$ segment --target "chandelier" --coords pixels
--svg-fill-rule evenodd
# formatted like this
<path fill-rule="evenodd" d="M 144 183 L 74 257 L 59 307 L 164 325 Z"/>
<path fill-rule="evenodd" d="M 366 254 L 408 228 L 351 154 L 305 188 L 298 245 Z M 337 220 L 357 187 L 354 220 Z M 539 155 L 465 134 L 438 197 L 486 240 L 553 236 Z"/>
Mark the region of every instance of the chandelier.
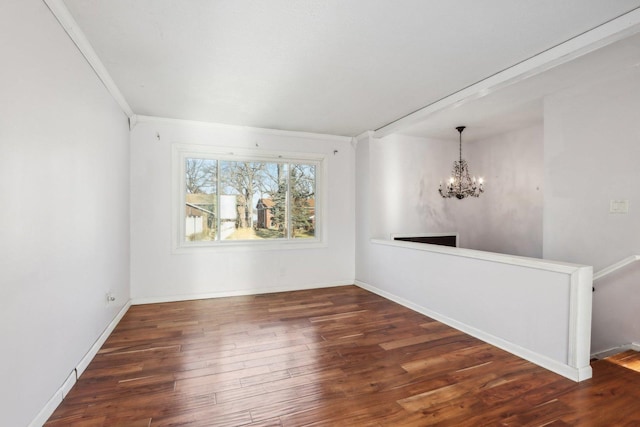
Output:
<path fill-rule="evenodd" d="M 455 161 L 453 167 L 452 174 L 445 186 L 440 182 L 439 193 L 444 198 L 450 198 L 455 197 L 458 199 L 463 199 L 469 196 L 477 197 L 484 192 L 484 185 L 482 177 L 476 180 L 475 176 L 472 178 L 470 177 L 468 165 L 466 161 L 462 159 L 462 133 L 466 126 L 460 126 L 455 128 L 459 131 L 459 161 Z"/>

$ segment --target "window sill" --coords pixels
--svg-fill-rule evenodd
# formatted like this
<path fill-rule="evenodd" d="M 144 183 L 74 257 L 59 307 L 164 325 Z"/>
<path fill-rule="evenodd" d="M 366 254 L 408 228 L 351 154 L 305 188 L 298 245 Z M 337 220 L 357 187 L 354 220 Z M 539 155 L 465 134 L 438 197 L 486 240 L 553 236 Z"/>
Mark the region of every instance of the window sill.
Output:
<path fill-rule="evenodd" d="M 172 253 L 177 254 L 189 254 L 207 252 L 219 252 L 236 251 L 241 252 L 264 251 L 291 250 L 300 250 L 325 248 L 328 246 L 326 242 L 318 239 L 310 239 L 307 241 L 276 241 L 260 242 L 252 240 L 209 242 L 183 244 L 173 249 Z"/>

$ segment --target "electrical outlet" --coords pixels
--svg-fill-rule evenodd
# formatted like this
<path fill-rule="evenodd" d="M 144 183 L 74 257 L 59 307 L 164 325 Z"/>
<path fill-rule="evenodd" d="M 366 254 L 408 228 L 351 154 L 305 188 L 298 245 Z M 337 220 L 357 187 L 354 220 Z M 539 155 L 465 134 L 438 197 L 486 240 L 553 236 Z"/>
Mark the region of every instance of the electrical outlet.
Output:
<path fill-rule="evenodd" d="M 106 298 L 107 304 L 108 304 L 115 301 L 116 300 L 115 296 L 114 296 L 112 291 L 110 291 L 106 293 Z"/>

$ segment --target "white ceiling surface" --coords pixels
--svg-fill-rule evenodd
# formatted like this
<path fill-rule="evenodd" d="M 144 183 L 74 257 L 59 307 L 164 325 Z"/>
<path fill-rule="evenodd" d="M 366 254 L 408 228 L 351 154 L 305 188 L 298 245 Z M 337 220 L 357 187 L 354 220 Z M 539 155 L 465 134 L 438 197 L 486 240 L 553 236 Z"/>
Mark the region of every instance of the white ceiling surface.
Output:
<path fill-rule="evenodd" d="M 640 74 L 640 34 L 636 34 L 566 63 L 485 96 L 455 105 L 437 112 L 417 124 L 403 128 L 399 133 L 416 136 L 458 141 L 459 136 L 455 127 L 461 125 L 467 126 L 464 137 L 465 143 L 483 139 L 491 136 L 527 127 L 543 121 L 543 100 L 545 96 L 577 90 L 584 86 L 630 73 Z"/>
<path fill-rule="evenodd" d="M 349 0 L 63 0 L 134 112 L 139 115 L 351 136 L 376 129 L 640 6 L 640 0 Z M 535 109 L 535 100 L 530 100 L 529 109 Z"/>

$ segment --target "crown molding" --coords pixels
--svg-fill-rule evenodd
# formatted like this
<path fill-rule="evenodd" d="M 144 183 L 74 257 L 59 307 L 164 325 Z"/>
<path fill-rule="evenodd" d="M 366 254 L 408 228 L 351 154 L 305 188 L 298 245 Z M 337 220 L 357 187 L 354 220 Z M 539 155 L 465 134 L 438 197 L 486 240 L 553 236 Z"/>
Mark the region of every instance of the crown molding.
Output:
<path fill-rule="evenodd" d="M 296 138 L 323 140 L 339 142 L 351 142 L 352 138 L 347 136 L 336 135 L 306 132 L 255 127 L 217 123 L 213 122 L 179 119 L 140 115 L 134 115 L 130 120 L 131 129 L 139 124 L 146 123 L 164 124 L 182 126 L 194 126 L 221 130 L 240 131 L 249 132 L 257 134 L 282 136 Z"/>
<path fill-rule="evenodd" d="M 127 117 L 131 118 L 135 114 L 122 94 L 88 40 L 67 8 L 64 4 L 62 0 L 43 0 L 49 9 L 71 39 L 100 80 Z"/>

